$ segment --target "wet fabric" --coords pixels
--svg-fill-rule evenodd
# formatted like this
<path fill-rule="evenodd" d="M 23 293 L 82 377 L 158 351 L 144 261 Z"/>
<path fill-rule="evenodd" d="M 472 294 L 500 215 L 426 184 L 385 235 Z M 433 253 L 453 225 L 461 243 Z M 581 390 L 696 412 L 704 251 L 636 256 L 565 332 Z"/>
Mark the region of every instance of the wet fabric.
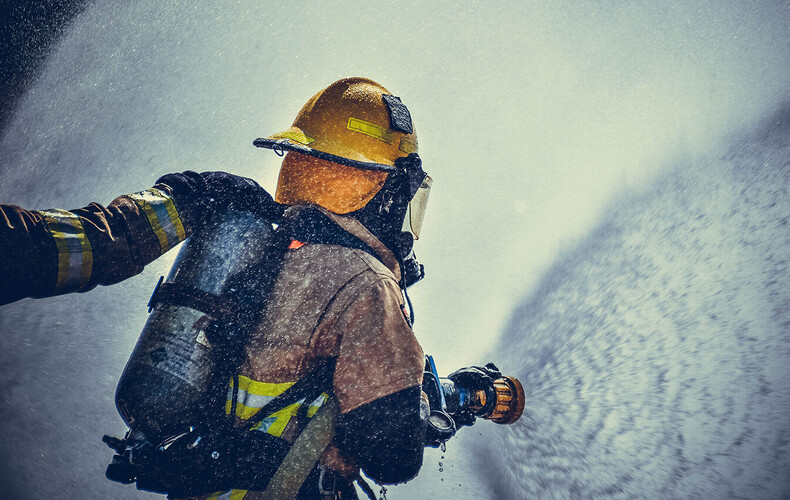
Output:
<path fill-rule="evenodd" d="M 295 224 L 305 210 L 319 210 L 329 221 L 330 234 L 298 233 L 306 240 L 303 245 L 293 245 L 287 254 L 262 319 L 245 349 L 245 361 L 241 368 L 239 388 L 244 391 L 236 415 L 243 419 L 253 417 L 265 398 L 276 396 L 327 358 L 336 359 L 332 390 L 344 415 L 393 394 L 422 384 L 423 354 L 404 313 L 405 303 L 399 284 L 401 272 L 397 257 L 355 218 L 333 214 L 317 207 L 294 206 L 287 210 L 282 224 Z M 0 206 L 0 294 L 0 305 L 25 297 L 44 297 L 67 291 L 86 291 L 100 284 L 113 284 L 141 272 L 144 266 L 192 233 L 193 223 L 187 202 L 177 205 L 168 186 L 161 184 L 150 190 L 117 198 L 106 207 L 95 203 L 73 211 L 30 211 L 14 206 Z M 295 437 L 297 407 L 264 418 L 258 429 L 291 442 Z M 320 462 L 344 477 L 352 477 L 359 469 L 344 451 L 330 445 Z M 308 404 L 307 417 L 316 412 L 327 396 L 296 404 Z M 240 498 L 240 491 L 218 492 L 217 497 Z M 419 408 L 418 396 L 399 403 Z M 409 429 L 417 436 L 421 429 Z"/>
<path fill-rule="evenodd" d="M 419 414 L 420 394 L 423 366 L 423 353 L 403 312 L 404 300 L 399 284 L 400 270 L 395 256 L 357 220 L 332 213 L 317 207 L 294 206 L 285 211 L 283 225 L 301 228 L 297 234 L 309 241 L 302 245 L 293 245 L 286 256 L 261 321 L 245 348 L 246 359 L 240 370 L 240 393 L 237 417 L 248 419 L 276 392 L 281 392 L 327 358 L 336 358 L 332 390 L 340 406 L 341 416 L 409 388 L 408 400 L 398 398 L 398 406 L 412 407 Z M 292 442 L 297 437 L 296 406 L 263 418 L 260 429 Z M 306 229 L 314 226 L 319 214 L 327 223 L 317 224 L 329 232 L 332 226 L 362 243 L 366 249 L 330 244 L 308 242 L 319 238 Z M 347 478 L 359 470 L 342 449 L 330 445 L 320 462 Z M 255 498 L 256 493 L 230 489 L 204 498 Z M 420 465 L 422 454 L 422 429 L 416 422 L 407 430 L 421 442 L 419 448 L 410 452 Z M 320 399 L 310 403 L 308 416 L 324 402 Z M 387 420 L 390 415 L 379 413 L 379 419 Z M 387 461 L 386 448 L 382 453 L 382 459 Z"/>
<path fill-rule="evenodd" d="M 421 383 L 423 363 L 422 351 L 403 313 L 404 299 L 398 283 L 401 271 L 393 254 L 356 220 L 321 210 L 333 221 L 371 247 L 381 260 L 362 250 L 327 244 L 307 244 L 288 253 L 270 297 L 268 306 L 246 349 L 247 359 L 240 373 L 254 380 L 273 383 L 293 381 L 293 375 L 297 379 L 325 358 L 337 357 L 333 388 L 343 414 L 378 398 Z M 285 224 L 298 211 L 301 207 L 286 210 Z"/>
<path fill-rule="evenodd" d="M 177 205 L 168 186 L 160 184 L 150 189 L 129 195 L 119 196 L 106 207 L 95 202 L 75 210 L 50 209 L 35 211 L 12 205 L 0 205 L 0 305 L 26 297 L 45 297 L 64 293 L 88 291 L 98 285 L 113 284 L 140 273 L 144 267 L 190 235 L 192 229 L 189 222 Z"/>

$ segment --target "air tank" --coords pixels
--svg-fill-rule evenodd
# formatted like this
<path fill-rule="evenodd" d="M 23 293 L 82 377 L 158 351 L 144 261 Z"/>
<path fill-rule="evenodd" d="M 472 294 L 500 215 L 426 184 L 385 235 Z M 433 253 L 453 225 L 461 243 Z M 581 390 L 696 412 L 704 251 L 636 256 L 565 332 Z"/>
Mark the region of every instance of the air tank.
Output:
<path fill-rule="evenodd" d="M 181 432 L 190 426 L 205 421 L 209 414 L 223 408 L 228 379 L 218 380 L 218 372 L 229 354 L 227 347 L 235 341 L 228 336 L 239 335 L 239 312 L 261 309 L 260 298 L 266 296 L 267 254 L 274 239 L 273 225 L 262 216 L 247 212 L 231 211 L 218 216 L 214 222 L 185 241 L 166 279 L 160 279 L 150 305 L 150 314 L 117 386 L 115 400 L 119 413 L 132 430 L 143 432 L 152 443 Z M 218 336 L 217 331 L 223 331 L 224 336 Z"/>

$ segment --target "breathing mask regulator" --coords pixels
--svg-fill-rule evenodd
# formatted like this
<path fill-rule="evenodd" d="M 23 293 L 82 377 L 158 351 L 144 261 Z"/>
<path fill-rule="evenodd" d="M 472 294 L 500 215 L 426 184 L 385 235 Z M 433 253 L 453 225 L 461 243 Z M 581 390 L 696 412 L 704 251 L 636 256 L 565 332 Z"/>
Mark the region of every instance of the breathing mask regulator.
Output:
<path fill-rule="evenodd" d="M 517 421 L 523 413 L 525 405 L 525 395 L 522 385 L 515 377 L 503 375 L 492 362 L 482 367 L 471 366 L 457 370 L 445 378 L 439 378 L 432 355 L 427 355 L 422 388 L 428 397 L 430 409 L 426 434 L 426 445 L 434 447 L 441 446 L 455 434 L 459 426 L 472 426 L 478 417 L 500 424 L 511 424 Z"/>

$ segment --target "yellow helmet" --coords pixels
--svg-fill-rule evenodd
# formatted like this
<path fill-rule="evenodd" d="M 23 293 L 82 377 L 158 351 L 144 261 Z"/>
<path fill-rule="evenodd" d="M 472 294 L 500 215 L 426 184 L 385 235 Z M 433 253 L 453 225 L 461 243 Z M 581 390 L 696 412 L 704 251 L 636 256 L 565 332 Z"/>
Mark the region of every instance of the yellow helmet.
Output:
<path fill-rule="evenodd" d="M 254 140 L 254 146 L 272 149 L 280 153 L 288 151 L 281 168 L 275 199 L 281 204 L 316 204 L 338 214 L 345 214 L 362 208 L 377 194 L 384 184 L 388 174 L 397 171 L 395 164 L 397 159 L 418 151 L 418 143 L 409 112 L 405 105 L 385 88 L 372 80 L 356 77 L 339 80 L 317 93 L 302 108 L 291 127 L 283 132 Z"/>

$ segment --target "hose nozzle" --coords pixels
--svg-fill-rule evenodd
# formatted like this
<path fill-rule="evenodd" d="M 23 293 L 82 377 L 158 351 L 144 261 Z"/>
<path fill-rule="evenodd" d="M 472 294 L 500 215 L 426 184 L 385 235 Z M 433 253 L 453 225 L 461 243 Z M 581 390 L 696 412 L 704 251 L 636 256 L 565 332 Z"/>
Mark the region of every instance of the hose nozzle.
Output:
<path fill-rule="evenodd" d="M 478 417 L 500 424 L 511 424 L 517 421 L 523 413 L 525 406 L 525 393 L 522 385 L 514 376 L 503 376 L 494 380 L 492 384 L 486 388 L 473 390 L 462 386 L 449 379 L 441 378 L 442 391 L 446 402 L 448 412 L 452 415 L 462 412 L 468 412 Z"/>
<path fill-rule="evenodd" d="M 511 424 L 518 420 L 522 414 L 525 407 L 525 395 L 523 387 L 519 381 L 514 377 L 508 376 L 504 376 L 494 381 L 494 392 L 496 396 L 495 404 L 493 410 L 488 414 L 483 416 L 484 419 L 490 420 L 498 424 Z"/>

